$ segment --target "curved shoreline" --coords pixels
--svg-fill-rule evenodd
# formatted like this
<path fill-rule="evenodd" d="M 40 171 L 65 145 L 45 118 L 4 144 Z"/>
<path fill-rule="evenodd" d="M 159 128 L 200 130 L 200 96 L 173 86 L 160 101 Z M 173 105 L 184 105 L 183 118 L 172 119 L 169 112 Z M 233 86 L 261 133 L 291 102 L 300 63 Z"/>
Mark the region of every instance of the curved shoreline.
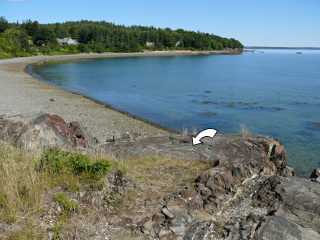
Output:
<path fill-rule="evenodd" d="M 100 101 L 78 93 L 62 89 L 63 88 L 57 87 L 58 88 L 61 90 L 66 91 L 84 98 L 94 102 L 95 103 L 103 106 L 107 109 L 109 109 L 124 115 L 124 116 L 132 118 L 145 123 L 149 125 L 153 126 L 158 129 L 163 130 L 167 133 L 172 133 L 176 134 L 180 132 L 169 129 L 157 124 L 150 121 L 144 119 L 136 115 L 131 114 L 128 112 L 123 110 L 117 109 L 108 104 L 101 102 Z M 48 84 L 44 81 L 43 81 L 35 76 L 32 72 L 31 68 L 33 64 L 37 64 L 37 62 L 33 63 L 26 65 L 25 70 L 25 72 L 34 78 L 43 83 Z M 113 138 L 112 137 L 111 135 L 110 138 L 107 139 L 107 141 Z M 56 87 L 54 86 L 49 84 L 50 86 Z M 74 60 L 69 60 L 72 61 Z M 30 70 L 29 68 L 30 66 Z"/>
<path fill-rule="evenodd" d="M 74 61 L 93 58 L 156 56 L 204 55 L 221 54 L 239 54 L 239 52 L 233 51 L 196 52 L 186 51 L 170 51 L 166 52 L 121 53 L 108 53 L 98 54 L 94 53 L 86 54 L 44 56 L 4 59 L 0 60 L 0 94 L 1 98 L 0 107 L 0 115 L 9 115 L 33 113 L 38 113 L 40 112 L 59 115 L 68 122 L 77 121 L 86 128 L 102 143 L 123 132 L 136 132 L 140 134 L 170 134 L 169 130 L 155 124 L 146 121 L 138 117 L 116 109 L 84 96 L 61 89 L 43 82 L 31 76 L 26 70 L 27 66 L 42 61 Z"/>

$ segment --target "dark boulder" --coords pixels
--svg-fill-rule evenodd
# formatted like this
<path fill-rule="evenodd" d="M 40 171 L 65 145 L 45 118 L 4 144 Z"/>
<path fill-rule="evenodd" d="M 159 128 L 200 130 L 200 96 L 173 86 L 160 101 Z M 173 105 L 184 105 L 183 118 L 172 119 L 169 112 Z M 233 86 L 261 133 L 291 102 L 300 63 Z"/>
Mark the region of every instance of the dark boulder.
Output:
<path fill-rule="evenodd" d="M 95 141 L 86 130 L 82 128 L 78 122 L 72 122 L 68 124 L 59 116 L 46 114 L 37 114 L 33 115 L 22 115 L 8 116 L 4 115 L 0 116 L 0 139 L 16 147 L 28 149 L 39 149 L 44 150 L 56 146 L 67 149 L 74 149 L 78 147 L 86 147 L 95 145 Z"/>
<path fill-rule="evenodd" d="M 313 172 L 311 173 L 310 178 L 316 178 L 320 177 L 320 168 L 315 168 Z"/>
<path fill-rule="evenodd" d="M 320 168 L 315 168 L 313 172 L 311 173 L 310 178 L 311 181 L 315 182 L 320 184 Z"/>

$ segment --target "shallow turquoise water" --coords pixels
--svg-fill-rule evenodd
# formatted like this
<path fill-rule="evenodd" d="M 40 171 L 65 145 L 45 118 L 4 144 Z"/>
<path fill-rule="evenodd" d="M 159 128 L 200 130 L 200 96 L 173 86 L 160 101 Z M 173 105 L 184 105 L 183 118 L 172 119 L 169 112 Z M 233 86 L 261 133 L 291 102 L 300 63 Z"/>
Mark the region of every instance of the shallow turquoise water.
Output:
<path fill-rule="evenodd" d="M 297 54 L 293 51 L 283 51 L 264 51 L 264 53 L 247 53 L 240 55 L 153 57 L 112 58 L 87 61 L 43 64 L 33 66 L 33 72 L 44 81 L 67 90 L 82 94 L 116 108 L 171 129 L 180 131 L 184 128 L 202 130 L 206 128 L 216 128 L 221 134 L 238 132 L 242 123 L 254 134 L 270 135 L 281 141 L 287 149 L 290 165 L 303 174 L 311 172 L 315 167 L 320 167 L 320 51 L 305 51 L 301 54 Z"/>

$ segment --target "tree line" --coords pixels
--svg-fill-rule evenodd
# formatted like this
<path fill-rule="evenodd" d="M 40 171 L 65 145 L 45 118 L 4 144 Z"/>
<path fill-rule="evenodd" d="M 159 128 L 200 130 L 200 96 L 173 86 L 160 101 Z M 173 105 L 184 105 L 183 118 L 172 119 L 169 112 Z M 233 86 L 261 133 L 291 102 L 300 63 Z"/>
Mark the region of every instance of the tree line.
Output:
<path fill-rule="evenodd" d="M 173 30 L 169 28 L 159 28 L 133 25 L 128 27 L 104 21 L 71 21 L 62 23 L 42 24 L 37 21 L 26 20 L 21 23 L 9 23 L 5 17 L 0 17 L 0 58 L 4 58 L 35 55 L 40 53 L 45 54 L 65 54 L 97 52 L 97 53 L 108 52 L 137 52 L 145 50 L 168 50 L 172 49 L 205 50 L 242 49 L 243 45 L 237 40 L 233 38 L 225 38 L 212 34 L 200 32 L 188 31 L 181 29 Z M 79 43 L 76 45 L 61 45 L 57 42 L 57 38 L 65 38 L 70 37 Z"/>

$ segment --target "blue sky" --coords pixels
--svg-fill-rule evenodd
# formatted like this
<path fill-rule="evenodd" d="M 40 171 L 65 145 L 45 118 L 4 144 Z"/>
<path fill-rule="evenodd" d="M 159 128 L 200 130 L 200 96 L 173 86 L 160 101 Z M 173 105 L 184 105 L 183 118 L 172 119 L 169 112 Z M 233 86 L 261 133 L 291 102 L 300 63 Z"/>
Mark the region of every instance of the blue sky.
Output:
<path fill-rule="evenodd" d="M 81 20 L 105 21 L 128 26 L 133 25 L 153 26 L 163 28 L 169 27 L 174 30 L 179 28 L 210 33 L 225 37 L 238 39 L 246 46 L 276 46 L 299 47 L 320 47 L 320 0 L 199 0 L 195 1 L 183 0 L 163 0 L 159 1 L 149 0 L 92 0 L 88 1 L 74 0 L 57 0 L 53 1 L 35 0 L 0 0 L 0 16 L 4 16 L 10 22 L 22 21 L 27 19 L 36 20 L 42 23 L 50 23 Z"/>

